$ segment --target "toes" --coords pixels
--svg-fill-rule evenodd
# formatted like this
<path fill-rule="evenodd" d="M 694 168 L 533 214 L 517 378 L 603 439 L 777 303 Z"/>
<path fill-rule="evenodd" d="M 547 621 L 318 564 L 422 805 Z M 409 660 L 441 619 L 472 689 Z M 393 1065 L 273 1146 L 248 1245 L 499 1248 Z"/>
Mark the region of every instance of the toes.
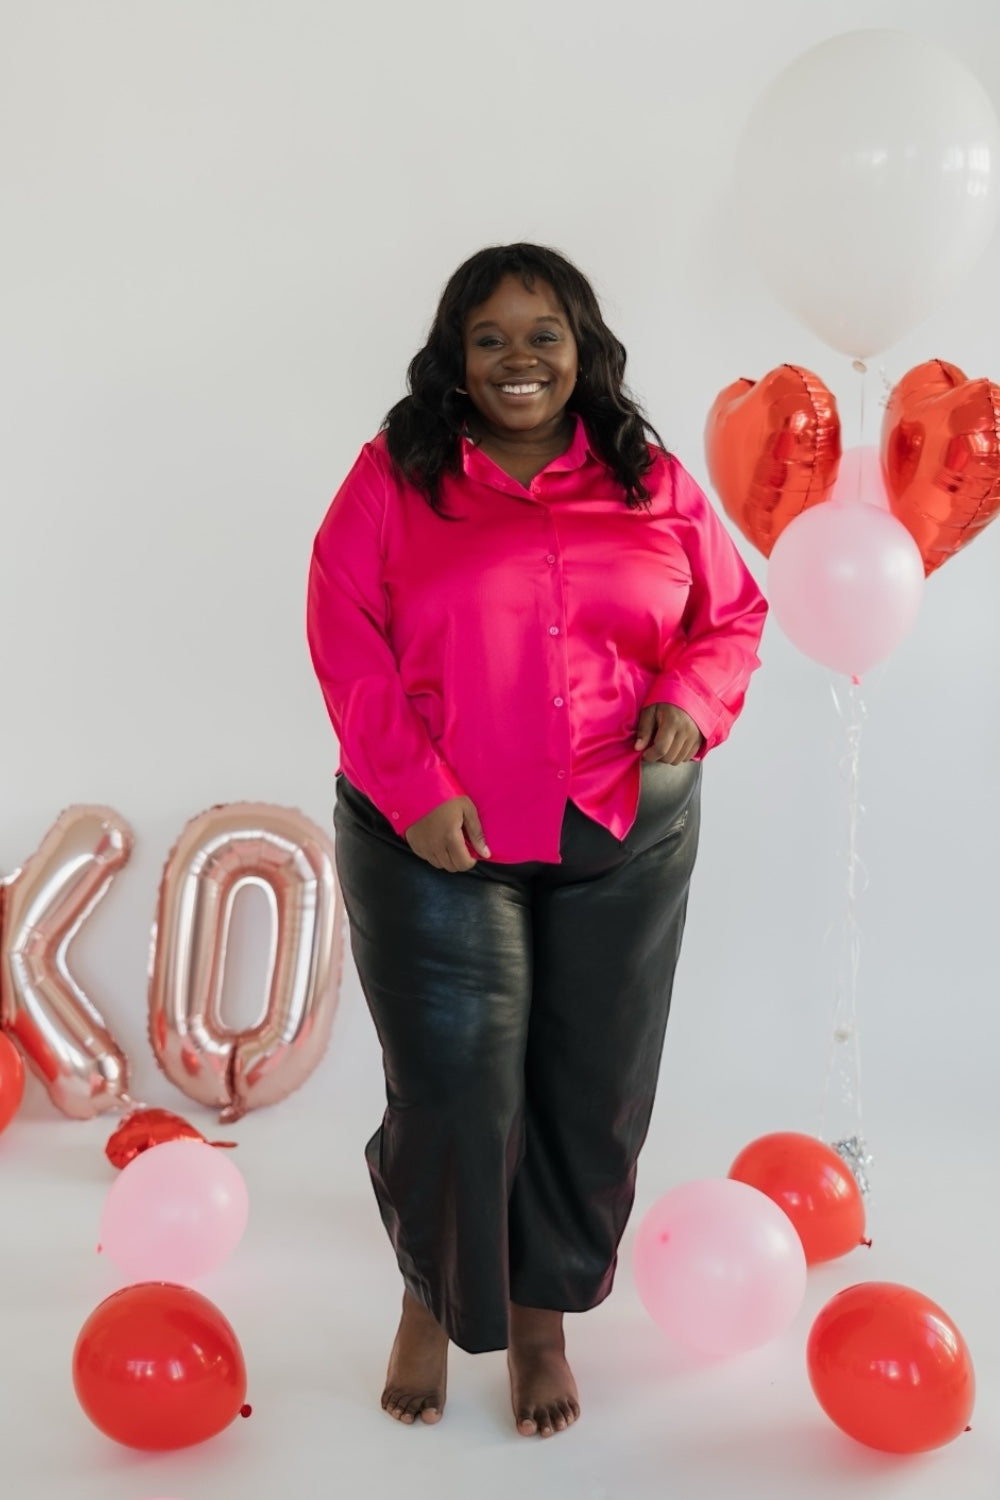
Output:
<path fill-rule="evenodd" d="M 413 1425 L 418 1419 L 431 1426 L 441 1420 L 442 1413 L 442 1404 L 436 1394 L 416 1394 L 395 1388 L 391 1388 L 384 1391 L 381 1398 L 381 1404 L 384 1411 L 396 1420 L 407 1425 Z"/>
<path fill-rule="evenodd" d="M 551 1411 L 548 1407 L 536 1408 L 535 1417 L 539 1436 L 545 1438 L 553 1435 L 555 1430 Z"/>
<path fill-rule="evenodd" d="M 552 1436 L 554 1432 L 552 1417 L 549 1408 L 542 1406 L 537 1406 L 526 1413 L 526 1422 L 521 1424 L 521 1431 L 525 1430 L 525 1426 L 529 1424 L 532 1431 L 542 1438 Z"/>
<path fill-rule="evenodd" d="M 423 1395 L 416 1399 L 414 1407 L 414 1414 L 427 1424 L 432 1425 L 440 1420 L 442 1414 L 440 1398 L 437 1392 L 430 1392 Z"/>
<path fill-rule="evenodd" d="M 579 1415 L 579 1406 L 574 1400 L 568 1398 L 548 1405 L 522 1409 L 516 1420 L 517 1431 L 522 1435 L 529 1436 L 537 1435 L 544 1438 L 565 1430 L 576 1422 Z"/>
<path fill-rule="evenodd" d="M 384 1411 L 395 1420 L 408 1424 L 413 1422 L 414 1418 L 410 1409 L 411 1399 L 405 1393 L 395 1389 L 388 1389 L 383 1392 L 381 1403 Z"/>

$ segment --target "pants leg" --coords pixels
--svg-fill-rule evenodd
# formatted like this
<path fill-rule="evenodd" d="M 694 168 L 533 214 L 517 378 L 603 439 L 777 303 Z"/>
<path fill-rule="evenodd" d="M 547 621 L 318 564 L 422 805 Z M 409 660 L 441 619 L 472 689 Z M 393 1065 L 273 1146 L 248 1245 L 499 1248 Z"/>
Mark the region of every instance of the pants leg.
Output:
<path fill-rule="evenodd" d="M 517 881 L 469 879 L 435 869 L 414 855 L 371 803 L 340 777 L 335 818 L 338 873 L 349 919 L 353 955 L 383 1050 L 388 1105 L 381 1126 L 367 1146 L 366 1155 L 379 1207 L 408 1289 L 434 1314 L 456 1344 L 472 1352 L 507 1347 L 509 1292 L 507 1225 L 508 1199 L 523 1151 L 523 1067 L 532 982 L 530 905 L 527 891 Z"/>
<path fill-rule="evenodd" d="M 564 865 L 552 868 L 552 884 L 539 882 L 534 901 L 534 979 L 525 1066 L 525 1154 L 515 1180 L 509 1210 L 511 1299 L 524 1305 L 580 1312 L 599 1303 L 611 1290 L 618 1248 L 634 1199 L 636 1163 L 649 1124 L 698 839 L 700 766 L 645 765 L 639 816 L 623 846 L 572 808 L 564 833 Z M 588 878 L 589 863 L 601 856 L 600 839 L 607 840 L 605 872 Z M 584 875 L 563 884 L 564 875 Z"/>

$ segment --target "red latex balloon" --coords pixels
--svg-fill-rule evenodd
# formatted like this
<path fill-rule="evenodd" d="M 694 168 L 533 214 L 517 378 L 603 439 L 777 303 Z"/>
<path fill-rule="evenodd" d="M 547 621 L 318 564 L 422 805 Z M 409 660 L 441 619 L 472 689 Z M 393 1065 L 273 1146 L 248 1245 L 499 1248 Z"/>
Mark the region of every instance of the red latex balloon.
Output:
<path fill-rule="evenodd" d="M 784 528 L 804 510 L 830 497 L 841 458 L 841 427 L 835 399 L 822 380 L 804 368 L 783 364 L 755 382 L 742 378 L 721 391 L 708 414 L 705 437 L 708 473 L 728 515 L 764 556 L 768 556 Z"/>
<path fill-rule="evenodd" d="M 892 513 L 907 526 L 920 549 L 928 575 L 968 543 L 1000 512 L 1000 387 L 986 379 L 969 380 L 957 366 L 934 359 L 910 370 L 891 391 L 883 421 L 882 456 Z"/>
<path fill-rule="evenodd" d="M 19 1108 L 23 1097 L 25 1079 L 23 1062 L 17 1049 L 6 1035 L 0 1032 L 0 1133 L 7 1128 Z"/>
<path fill-rule="evenodd" d="M 112 1165 L 122 1170 L 140 1153 L 154 1146 L 178 1139 L 206 1140 L 202 1134 L 181 1117 L 165 1109 L 145 1108 L 131 1112 L 113 1132 L 104 1151 Z M 233 1148 L 236 1142 L 217 1141 L 208 1144 L 222 1148 Z"/>
<path fill-rule="evenodd" d="M 873 1448 L 895 1453 L 916 1453 L 943 1446 L 964 1431 L 972 1414 L 975 1395 L 974 1371 L 968 1349 L 956 1326 L 938 1306 L 918 1292 L 897 1284 L 872 1282 L 853 1286 L 837 1294 L 819 1313 L 810 1332 L 807 1349 L 809 1378 L 820 1405 L 835 1424 L 853 1438 Z"/>
<path fill-rule="evenodd" d="M 778 1132 L 754 1140 L 737 1156 L 727 1175 L 756 1188 L 776 1202 L 790 1218 L 801 1238 L 807 1262 L 813 1264 L 839 1257 L 864 1242 L 865 1214 L 863 1199 L 855 1175 L 839 1154 L 817 1137 L 791 1132 Z"/>
<path fill-rule="evenodd" d="M 73 1382 L 81 1407 L 95 1426 L 115 1441 L 134 1448 L 157 1451 L 175 1449 L 199 1443 L 221 1432 L 240 1412 L 246 1394 L 246 1372 L 242 1351 L 233 1329 L 218 1309 L 206 1298 L 189 1288 L 163 1283 L 140 1283 L 117 1292 L 98 1305 L 81 1329 L 73 1355 Z"/>

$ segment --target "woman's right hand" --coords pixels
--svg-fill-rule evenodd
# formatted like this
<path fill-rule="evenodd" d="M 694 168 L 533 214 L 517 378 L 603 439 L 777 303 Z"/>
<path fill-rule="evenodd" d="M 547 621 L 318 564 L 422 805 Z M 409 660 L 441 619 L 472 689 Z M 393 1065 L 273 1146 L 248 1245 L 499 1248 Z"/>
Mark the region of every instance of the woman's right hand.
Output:
<path fill-rule="evenodd" d="M 408 827 L 404 837 L 414 853 L 436 868 L 452 872 L 464 872 L 474 867 L 478 857 L 489 858 L 490 854 L 475 805 L 466 795 L 445 802 Z M 478 852 L 475 856 L 470 853 L 469 845 Z"/>

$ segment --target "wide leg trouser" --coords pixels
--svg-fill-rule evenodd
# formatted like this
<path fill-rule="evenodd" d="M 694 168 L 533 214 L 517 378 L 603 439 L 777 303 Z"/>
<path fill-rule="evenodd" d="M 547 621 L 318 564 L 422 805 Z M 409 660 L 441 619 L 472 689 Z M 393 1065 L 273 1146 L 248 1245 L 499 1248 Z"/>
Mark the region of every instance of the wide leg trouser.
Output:
<path fill-rule="evenodd" d="M 383 1051 L 388 1109 L 366 1152 L 378 1204 L 406 1285 L 463 1349 L 476 1352 L 507 1347 L 509 1303 L 578 1312 L 597 1305 L 611 1291 L 620 1240 L 634 1199 L 636 1161 L 648 1129 L 698 838 L 700 765 L 644 764 L 637 822 L 623 843 L 568 802 L 562 831 L 561 864 L 481 862 L 467 874 L 441 872 L 417 857 L 366 797 L 340 776 L 335 817 L 338 872 L 349 920 L 353 955 Z"/>

